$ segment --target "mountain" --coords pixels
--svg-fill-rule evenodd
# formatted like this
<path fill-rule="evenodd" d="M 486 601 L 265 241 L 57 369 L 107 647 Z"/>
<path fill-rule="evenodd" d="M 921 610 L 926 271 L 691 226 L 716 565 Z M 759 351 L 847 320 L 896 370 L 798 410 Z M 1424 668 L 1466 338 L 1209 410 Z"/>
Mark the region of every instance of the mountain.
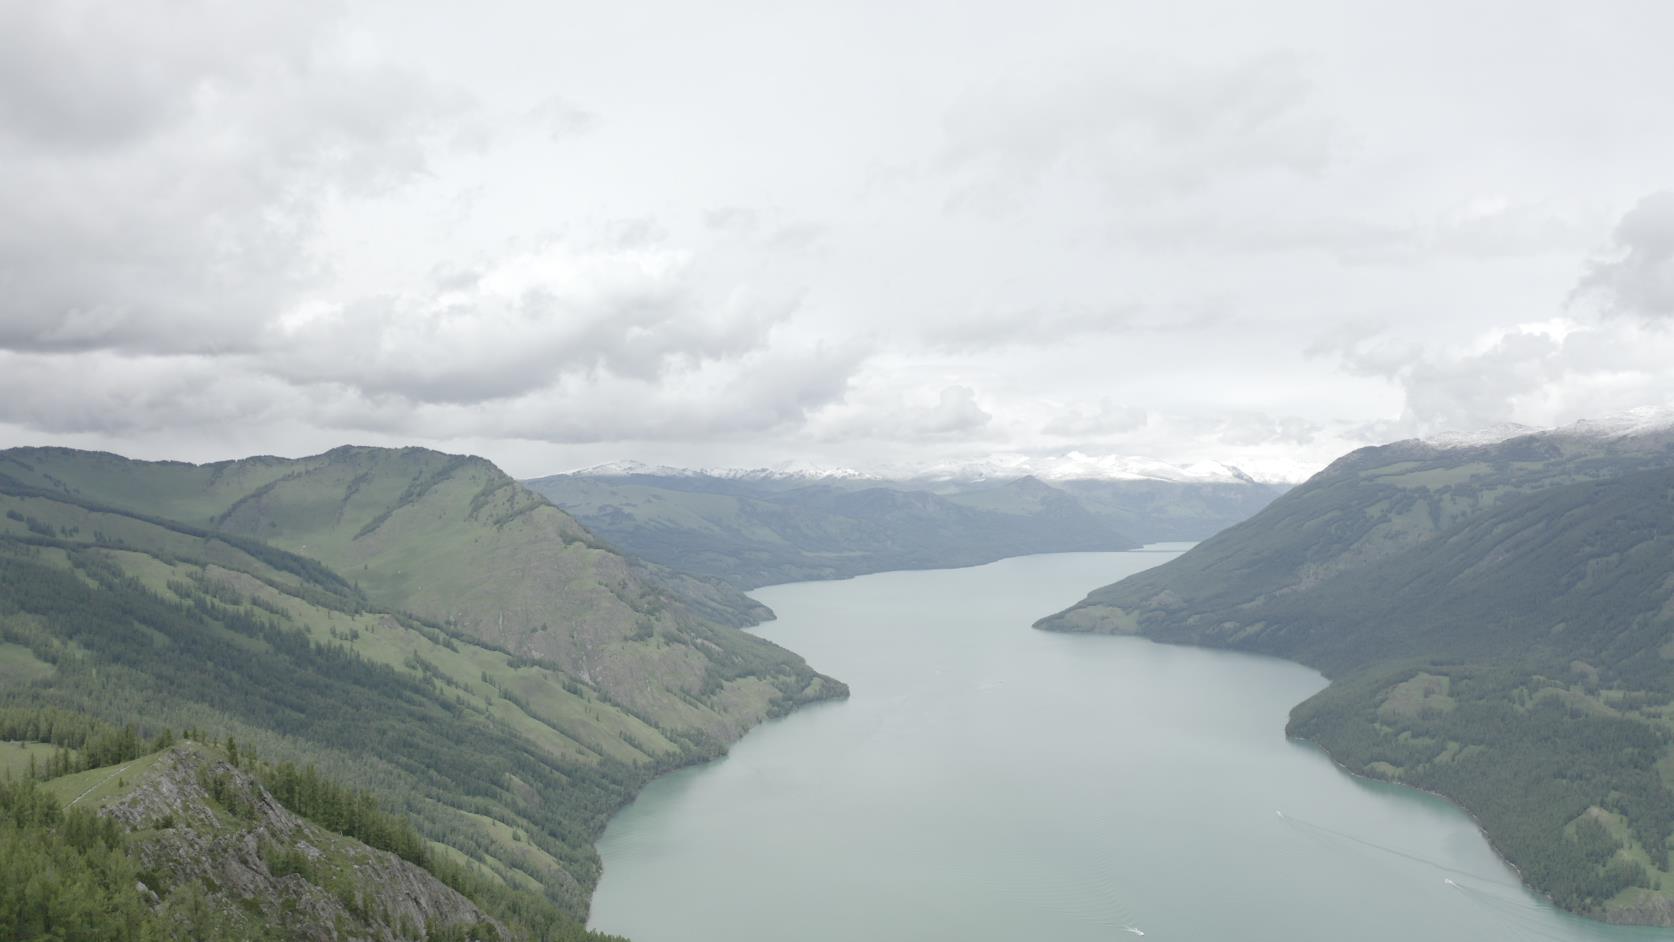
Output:
<path fill-rule="evenodd" d="M 435 853 L 472 869 L 527 912 L 549 906 L 573 923 L 582 918 L 599 866 L 592 844 L 609 816 L 657 772 L 714 756 L 752 725 L 809 701 L 844 695 L 844 688 L 771 643 L 696 615 L 657 574 L 604 546 L 576 521 L 482 460 L 421 450 L 347 448 L 304 459 L 257 458 L 207 465 L 141 462 L 61 448 L 0 451 L 0 707 L 138 726 L 141 735 L 192 728 L 231 737 L 273 760 L 311 764 L 413 820 Z M 50 742 L 53 722 L 29 719 L 34 734 L 3 737 Z"/>
<path fill-rule="evenodd" d="M 618 463 L 526 482 L 615 546 L 667 568 L 742 589 L 802 580 L 841 578 L 875 571 L 976 565 L 1008 556 L 1046 552 L 1117 550 L 1159 540 L 1200 538 L 1253 513 L 1284 489 L 1247 480 L 1182 482 L 1153 479 L 1075 479 L 1051 482 L 1016 472 L 994 479 L 967 467 L 958 474 L 926 473 L 912 479 L 885 479 L 848 470 L 698 471 Z"/>
<path fill-rule="evenodd" d="M 1405 442 L 1353 452 L 1250 519 L 1167 564 L 1096 591 L 1077 606 L 1039 622 L 1047 630 L 1139 633 L 1163 641 L 1226 647 L 1287 657 L 1325 670 L 1333 683 L 1293 711 L 1289 734 L 1317 743 L 1353 773 L 1411 784 L 1446 795 L 1468 809 L 1529 884 L 1570 910 L 1615 921 L 1674 925 L 1674 738 L 1667 723 L 1674 701 L 1674 432 L 1658 424 L 1595 423 L 1554 431 L 1439 443 Z"/>

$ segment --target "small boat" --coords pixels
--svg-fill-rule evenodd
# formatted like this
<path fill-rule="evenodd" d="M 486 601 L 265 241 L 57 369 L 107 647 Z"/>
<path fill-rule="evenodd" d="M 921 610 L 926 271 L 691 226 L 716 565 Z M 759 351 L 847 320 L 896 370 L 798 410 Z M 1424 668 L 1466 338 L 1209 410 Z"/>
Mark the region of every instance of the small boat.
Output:
<path fill-rule="evenodd" d="M 1124 931 L 1131 933 L 1137 936 L 1143 936 L 1145 935 L 1144 931 L 1136 927 L 1130 926 L 1125 926 Z"/>

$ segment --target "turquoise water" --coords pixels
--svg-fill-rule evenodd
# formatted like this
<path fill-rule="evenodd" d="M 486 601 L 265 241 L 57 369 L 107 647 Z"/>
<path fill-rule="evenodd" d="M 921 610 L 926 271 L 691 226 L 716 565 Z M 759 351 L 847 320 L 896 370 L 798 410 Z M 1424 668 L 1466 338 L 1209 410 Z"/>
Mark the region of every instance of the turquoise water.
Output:
<path fill-rule="evenodd" d="M 1522 890 L 1467 817 L 1439 799 L 1342 775 L 1321 753 L 1282 736 L 1288 710 L 1325 684 L 1313 670 L 1273 659 L 1160 645 L 1139 639 L 1047 634 L 1028 626 L 1100 585 L 1170 558 L 1176 551 L 1028 556 L 970 569 L 887 573 L 844 581 L 776 586 L 753 593 L 780 616 L 758 631 L 806 657 L 813 666 L 851 684 L 851 700 L 809 708 L 751 731 L 723 760 L 666 776 L 613 820 L 600 846 L 606 869 L 593 904 L 592 926 L 643 942 L 746 940 L 1099 940 L 1143 938 L 1150 940 L 1629 940 L 1674 939 L 1674 932 L 1609 928 L 1559 913 Z"/>

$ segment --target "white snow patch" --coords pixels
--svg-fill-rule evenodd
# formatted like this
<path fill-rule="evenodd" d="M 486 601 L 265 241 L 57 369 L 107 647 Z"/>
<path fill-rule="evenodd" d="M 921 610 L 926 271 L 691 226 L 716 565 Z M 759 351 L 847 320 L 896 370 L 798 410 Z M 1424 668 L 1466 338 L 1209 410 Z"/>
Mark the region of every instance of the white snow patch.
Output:
<path fill-rule="evenodd" d="M 1598 419 L 1582 420 L 1554 431 L 1558 435 L 1600 438 L 1621 438 L 1660 433 L 1674 429 L 1674 405 L 1640 407 Z"/>
<path fill-rule="evenodd" d="M 1513 422 L 1505 422 L 1472 431 L 1450 431 L 1423 438 L 1424 443 L 1441 448 L 1467 448 L 1499 443 L 1514 438 L 1539 433 L 1544 429 Z"/>
<path fill-rule="evenodd" d="M 628 476 L 702 477 L 735 480 L 791 481 L 906 481 L 963 482 L 1008 481 L 1030 476 L 1047 481 L 1087 480 L 1249 484 L 1265 482 L 1234 466 L 1216 461 L 1202 461 L 1179 465 L 1143 457 L 1072 452 L 1054 456 L 1032 456 L 1020 454 L 997 454 L 973 459 L 909 465 L 884 466 L 869 471 L 846 467 L 823 467 L 804 462 L 788 462 L 765 468 L 682 468 L 629 461 L 610 462 L 565 473 L 588 477 Z"/>

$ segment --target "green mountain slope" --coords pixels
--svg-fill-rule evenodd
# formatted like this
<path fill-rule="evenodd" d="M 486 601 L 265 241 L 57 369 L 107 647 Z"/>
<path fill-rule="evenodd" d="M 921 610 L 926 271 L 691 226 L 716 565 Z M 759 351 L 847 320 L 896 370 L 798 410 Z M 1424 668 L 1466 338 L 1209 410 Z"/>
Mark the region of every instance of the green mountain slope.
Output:
<path fill-rule="evenodd" d="M 0 454 L 0 705 L 51 706 L 149 730 L 195 728 L 232 736 L 277 759 L 313 763 L 414 818 L 427 838 L 509 891 L 541 894 L 575 918 L 582 915 L 599 867 L 592 844 L 610 814 L 656 772 L 713 755 L 750 724 L 809 700 L 842 695 L 843 688 L 767 642 L 694 616 L 650 576 L 603 547 L 568 517 L 478 460 L 455 461 L 431 452 L 342 451 L 296 462 L 261 459 L 218 466 L 155 465 L 67 451 Z M 533 580 L 502 605 L 479 587 Z M 535 559 L 508 573 L 499 568 L 520 540 Z M 450 598 L 429 587 L 431 576 L 458 591 Z M 133 494 L 122 492 L 125 468 L 137 476 Z"/>
<path fill-rule="evenodd" d="M 1335 682 L 1293 712 L 1290 734 L 1317 742 L 1348 770 L 1432 789 L 1464 804 L 1530 884 L 1571 910 L 1619 921 L 1674 924 L 1674 664 L 1674 449 L 1667 433 L 1637 436 L 1535 435 L 1492 446 L 1452 450 L 1407 443 L 1353 453 L 1253 518 L 1162 567 L 1097 591 L 1076 607 L 1040 622 L 1048 629 L 1140 633 L 1164 641 L 1212 645 L 1280 655 L 1322 668 Z"/>
<path fill-rule="evenodd" d="M 1250 519 L 1214 536 L 1175 561 L 1095 592 L 1070 610 L 1042 621 L 1042 626 L 1060 630 L 1133 631 L 1142 615 L 1149 634 L 1165 633 L 1183 640 L 1256 634 L 1266 629 L 1247 615 L 1252 605 L 1282 594 L 1298 604 L 1334 575 L 1374 565 L 1413 547 L 1424 545 L 1451 526 L 1493 508 L 1508 499 L 1565 484 L 1608 479 L 1637 470 L 1674 465 L 1674 436 L 1663 434 L 1614 438 L 1536 434 L 1478 448 L 1439 448 L 1415 441 L 1363 449 L 1345 456 Z"/>
<path fill-rule="evenodd" d="M 117 508 L 254 539 L 316 560 L 351 581 L 374 605 L 419 616 L 515 654 L 550 662 L 635 711 L 672 728 L 699 730 L 726 741 L 798 696 L 813 677 L 794 655 L 692 615 L 674 590 L 651 573 L 600 543 L 572 518 L 481 459 L 416 449 L 342 448 L 303 460 L 256 458 L 201 466 L 145 462 L 63 449 L 17 449 L 0 453 L 0 487 L 34 489 L 93 506 Z M 731 600 L 710 596 L 701 602 L 711 609 L 732 605 L 742 620 L 760 607 L 735 593 Z M 735 679 L 723 699 L 709 689 Z"/>
<path fill-rule="evenodd" d="M 803 580 L 839 578 L 884 570 L 966 566 L 1029 553 L 1126 549 L 1149 541 L 1201 538 L 1254 513 L 1284 489 L 1261 484 L 1200 484 L 1153 481 L 1072 481 L 1049 484 L 1032 477 L 994 482 L 879 481 L 868 479 L 800 479 L 766 476 L 723 477 L 699 473 L 577 473 L 526 482 L 615 546 L 669 568 L 740 588 Z"/>

